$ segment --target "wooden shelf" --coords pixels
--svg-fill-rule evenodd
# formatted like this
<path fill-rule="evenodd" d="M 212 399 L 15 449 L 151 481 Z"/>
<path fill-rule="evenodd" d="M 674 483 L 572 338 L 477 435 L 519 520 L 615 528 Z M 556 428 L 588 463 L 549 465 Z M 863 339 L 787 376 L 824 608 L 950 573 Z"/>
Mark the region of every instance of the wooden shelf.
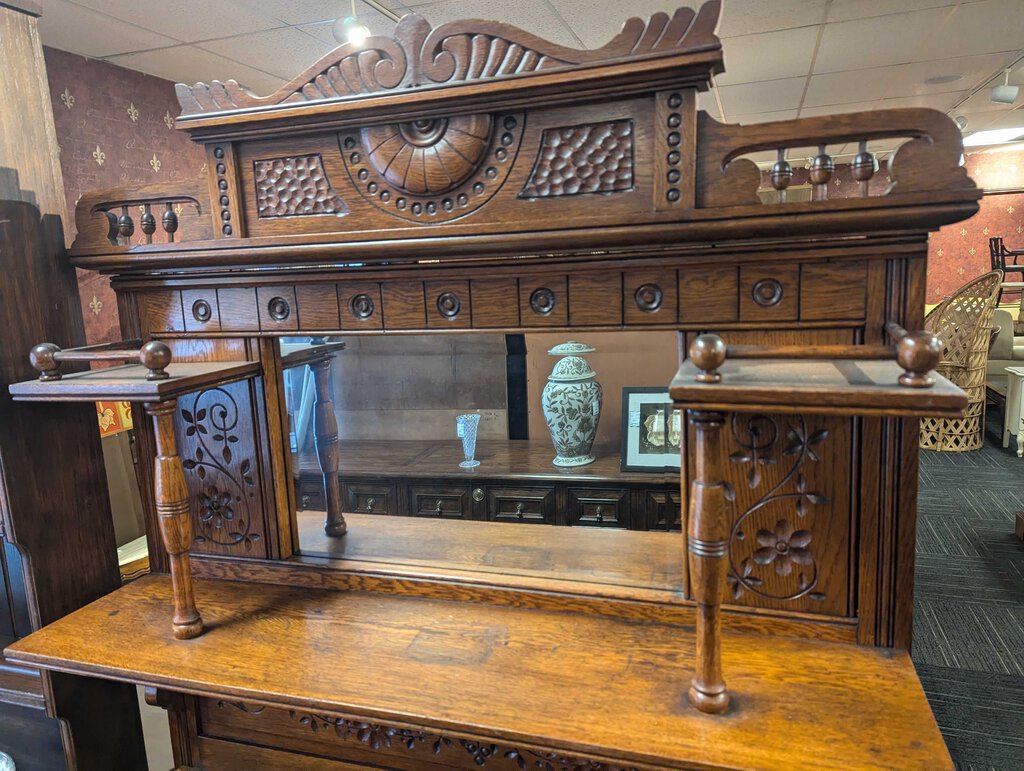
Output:
<path fill-rule="evenodd" d="M 734 702 L 728 714 L 712 718 L 689 707 L 685 695 L 692 673 L 693 636 L 690 628 L 567 613 L 356 592 L 341 592 L 208 580 L 196 581 L 197 600 L 207 624 L 206 633 L 192 641 L 173 640 L 166 619 L 172 591 L 167 577 L 149 575 L 11 645 L 5 654 L 15 663 L 267 706 L 313 710 L 457 735 L 560 748 L 617 763 L 646 766 L 729 768 L 771 767 L 804 768 L 826 762 L 836 768 L 951 768 L 950 759 L 909 659 L 904 651 L 733 633 L 724 634 L 723 664 Z"/>
<path fill-rule="evenodd" d="M 671 383 L 670 394 L 676 402 L 694 408 L 731 411 L 744 404 L 744 409 L 787 412 L 915 417 L 932 416 L 959 417 L 967 403 L 965 395 L 947 379 L 933 372 L 935 383 L 930 389 L 898 386 L 898 378 L 904 371 L 896 362 L 885 360 L 810 360 L 738 359 L 728 360 L 717 370 L 721 375 L 721 383 L 701 383 L 694 380 L 699 371 L 692 361 L 686 360 Z"/>

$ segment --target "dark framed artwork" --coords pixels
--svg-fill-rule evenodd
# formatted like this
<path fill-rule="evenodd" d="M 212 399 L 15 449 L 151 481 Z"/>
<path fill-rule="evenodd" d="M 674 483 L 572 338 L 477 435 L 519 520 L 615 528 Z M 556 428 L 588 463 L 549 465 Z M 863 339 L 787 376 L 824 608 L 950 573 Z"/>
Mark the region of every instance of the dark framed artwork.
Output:
<path fill-rule="evenodd" d="M 671 398 L 665 388 L 651 387 L 624 387 L 622 397 L 621 470 L 639 472 L 679 471 L 681 465 L 680 446 L 682 426 L 682 416 L 680 411 L 674 410 Z"/>

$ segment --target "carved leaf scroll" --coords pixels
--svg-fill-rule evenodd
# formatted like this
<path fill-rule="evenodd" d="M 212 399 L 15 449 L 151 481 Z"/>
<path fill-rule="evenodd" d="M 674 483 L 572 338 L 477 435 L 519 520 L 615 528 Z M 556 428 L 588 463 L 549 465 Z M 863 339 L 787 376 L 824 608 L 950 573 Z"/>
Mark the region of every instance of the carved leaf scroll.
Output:
<path fill-rule="evenodd" d="M 691 8 L 680 8 L 671 16 L 658 12 L 647 21 L 630 17 L 616 36 L 600 49 L 580 50 L 557 45 L 508 24 L 474 19 L 447 23 L 432 30 L 428 22 L 414 13 L 401 18 L 392 37 L 372 36 L 359 46 L 346 43 L 330 52 L 282 88 L 267 97 L 256 96 L 234 81 L 176 85 L 182 116 L 243 108 L 268 107 L 292 103 L 350 98 L 368 94 L 448 84 L 488 81 L 543 70 L 614 61 L 625 57 L 667 55 L 694 52 L 719 46 L 714 31 L 720 12 L 720 0 L 708 0 L 696 14 Z"/>

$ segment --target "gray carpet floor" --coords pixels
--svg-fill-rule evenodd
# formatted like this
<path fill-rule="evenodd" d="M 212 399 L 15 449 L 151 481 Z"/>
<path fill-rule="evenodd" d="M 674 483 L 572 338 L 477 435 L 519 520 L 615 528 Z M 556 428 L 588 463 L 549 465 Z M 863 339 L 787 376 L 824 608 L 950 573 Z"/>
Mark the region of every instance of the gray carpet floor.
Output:
<path fill-rule="evenodd" d="M 1024 771 L 1024 544 L 1014 536 L 1014 512 L 1024 510 L 1024 460 L 1016 457 L 1012 440 L 1010 449 L 1003 450 L 996 435 L 1002 420 L 998 412 L 990 412 L 986 445 L 981 451 L 970 453 L 922 452 L 918 525 L 914 630 L 912 656 L 926 694 L 958 769 Z"/>

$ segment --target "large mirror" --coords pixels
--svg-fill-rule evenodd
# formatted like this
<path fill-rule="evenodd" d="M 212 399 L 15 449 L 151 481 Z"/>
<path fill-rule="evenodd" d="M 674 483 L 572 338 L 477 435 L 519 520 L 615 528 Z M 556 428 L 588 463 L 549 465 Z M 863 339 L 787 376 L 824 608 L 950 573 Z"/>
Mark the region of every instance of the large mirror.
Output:
<path fill-rule="evenodd" d="M 679 364 L 679 338 L 674 331 L 641 332 L 390 335 L 284 338 L 281 342 L 299 551 L 302 556 L 389 567 L 389 571 L 463 576 L 500 574 L 513 583 L 534 581 L 581 582 L 642 590 L 678 591 L 684 571 L 679 506 L 681 419 L 668 400 L 667 387 Z"/>

